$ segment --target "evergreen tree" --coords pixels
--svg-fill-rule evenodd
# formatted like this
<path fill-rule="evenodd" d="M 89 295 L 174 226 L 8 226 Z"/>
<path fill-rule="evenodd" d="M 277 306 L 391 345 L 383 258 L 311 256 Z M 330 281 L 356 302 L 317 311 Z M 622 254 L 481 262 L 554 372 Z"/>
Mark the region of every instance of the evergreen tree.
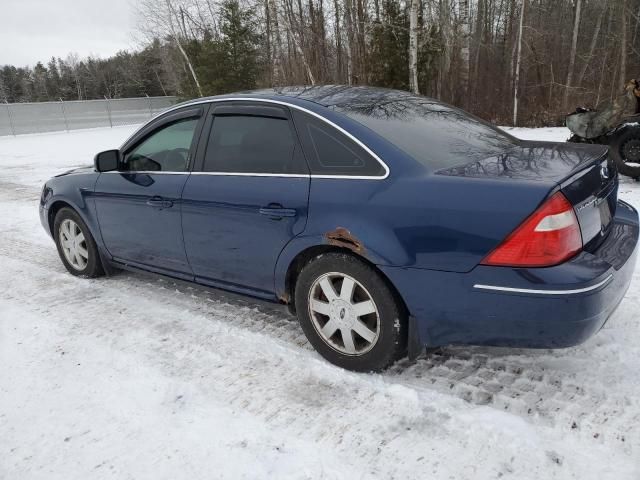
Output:
<path fill-rule="evenodd" d="M 398 2 L 391 0 L 385 0 L 382 5 L 382 21 L 376 22 L 373 29 L 368 61 L 370 76 L 370 84 L 378 86 L 408 90 L 409 86 L 408 52 L 409 40 L 409 20 L 406 10 L 402 9 Z"/>
<path fill-rule="evenodd" d="M 46 68 L 41 62 L 38 62 L 34 68 L 31 77 L 32 77 L 34 98 L 32 100 L 39 101 L 46 101 L 50 99 L 48 92 L 47 84 L 48 72 Z"/>
<path fill-rule="evenodd" d="M 48 74 L 46 80 L 47 91 L 49 95 L 49 100 L 55 100 L 54 95 L 60 95 L 60 77 L 56 60 L 53 56 L 47 65 Z"/>
<path fill-rule="evenodd" d="M 259 35 L 255 33 L 257 26 L 254 8 L 242 8 L 237 0 L 225 0 L 221 6 L 221 14 L 222 50 L 224 54 L 226 75 L 225 76 L 225 90 L 230 91 L 255 88 L 260 70 L 258 51 L 261 39 Z"/>

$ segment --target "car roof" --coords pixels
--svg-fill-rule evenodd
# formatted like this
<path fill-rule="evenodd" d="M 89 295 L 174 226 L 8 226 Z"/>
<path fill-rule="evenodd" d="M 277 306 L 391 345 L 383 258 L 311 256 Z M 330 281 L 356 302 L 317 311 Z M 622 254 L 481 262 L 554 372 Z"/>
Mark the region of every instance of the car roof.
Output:
<path fill-rule="evenodd" d="M 393 162 L 407 165 L 402 170 L 417 172 L 434 169 L 432 165 L 423 161 L 426 149 L 423 141 L 426 136 L 424 128 L 415 134 L 422 140 L 413 142 L 416 148 L 409 148 L 411 140 L 407 138 L 407 125 L 420 128 L 414 120 L 420 119 L 422 128 L 428 122 L 445 129 L 441 123 L 448 120 L 454 123 L 456 119 L 469 120 L 486 126 L 504 137 L 512 139 L 508 134 L 485 122 L 457 108 L 437 100 L 404 91 L 366 86 L 324 85 L 320 86 L 292 86 L 268 88 L 195 99 L 175 106 L 173 108 L 212 102 L 245 100 L 273 102 L 288 105 L 323 119 L 339 129 L 373 154 L 382 163 L 386 165 L 382 158 L 394 158 Z"/>
<path fill-rule="evenodd" d="M 377 105 L 391 102 L 418 98 L 436 106 L 444 106 L 445 104 L 436 100 L 425 97 L 419 97 L 409 92 L 378 87 L 362 86 L 330 85 L 322 85 L 320 86 L 287 86 L 243 91 L 222 95 L 199 98 L 184 102 L 178 105 L 183 106 L 193 103 L 200 103 L 228 98 L 255 98 L 276 99 L 285 102 L 289 100 L 305 100 L 329 108 L 334 107 L 343 110 L 355 109 L 360 110 L 368 105 Z"/>

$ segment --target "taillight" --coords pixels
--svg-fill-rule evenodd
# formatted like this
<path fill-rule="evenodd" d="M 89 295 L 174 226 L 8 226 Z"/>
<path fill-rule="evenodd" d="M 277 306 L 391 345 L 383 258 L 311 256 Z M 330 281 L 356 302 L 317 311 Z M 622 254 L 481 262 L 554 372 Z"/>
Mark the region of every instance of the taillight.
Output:
<path fill-rule="evenodd" d="M 572 206 L 560 191 L 552 196 L 528 218 L 482 261 L 482 265 L 525 267 L 543 267 L 557 265 L 570 258 L 582 249 L 582 239 L 578 221 Z"/>

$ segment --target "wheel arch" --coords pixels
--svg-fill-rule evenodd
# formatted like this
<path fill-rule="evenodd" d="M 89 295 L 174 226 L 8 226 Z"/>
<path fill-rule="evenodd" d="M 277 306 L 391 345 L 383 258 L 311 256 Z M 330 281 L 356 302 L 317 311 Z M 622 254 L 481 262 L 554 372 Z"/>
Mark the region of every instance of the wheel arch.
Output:
<path fill-rule="evenodd" d="M 48 207 L 48 216 L 47 220 L 50 232 L 53 237 L 54 233 L 53 230 L 55 218 L 58 212 L 65 207 L 73 210 L 80 215 L 78 209 L 68 202 L 64 200 L 56 200 Z"/>
<path fill-rule="evenodd" d="M 60 194 L 56 195 L 49 199 L 45 207 L 47 211 L 47 220 L 50 231 L 53 235 L 53 229 L 55 217 L 62 208 L 69 208 L 79 215 L 88 228 L 97 244 L 101 247 L 101 238 L 98 224 L 91 206 L 82 195 L 77 196 L 73 195 Z"/>
<path fill-rule="evenodd" d="M 86 218 L 85 212 L 66 199 L 56 199 L 49 204 L 47 212 L 47 221 L 49 230 L 55 242 L 55 235 L 53 231 L 56 216 L 61 209 L 68 208 L 75 212 L 83 221 L 87 227 L 95 242 L 97 247 L 100 262 L 106 275 L 112 275 L 115 270 L 108 261 L 109 256 L 102 243 L 101 235 L 97 226 L 94 227 L 92 223 Z"/>
<path fill-rule="evenodd" d="M 330 253 L 342 253 L 354 257 L 367 264 L 377 272 L 391 291 L 399 306 L 407 316 L 410 315 L 407 305 L 399 291 L 385 273 L 379 269 L 376 265 L 364 256 L 350 248 L 327 244 L 318 244 L 309 246 L 298 252 L 288 264 L 284 278 L 283 290 L 278 293 L 278 297 L 282 302 L 286 304 L 291 313 L 295 315 L 295 287 L 298 276 L 302 269 L 312 261 L 322 255 Z"/>

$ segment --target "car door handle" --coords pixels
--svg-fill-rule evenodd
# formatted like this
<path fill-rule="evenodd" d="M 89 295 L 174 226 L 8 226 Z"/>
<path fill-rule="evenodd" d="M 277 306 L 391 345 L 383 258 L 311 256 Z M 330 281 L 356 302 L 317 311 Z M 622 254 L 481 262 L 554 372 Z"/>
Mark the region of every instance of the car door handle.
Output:
<path fill-rule="evenodd" d="M 173 206 L 173 202 L 169 200 L 164 199 L 161 197 L 153 197 L 146 201 L 147 206 L 148 205 L 157 208 L 169 208 Z"/>
<path fill-rule="evenodd" d="M 259 213 L 266 216 L 270 217 L 274 219 L 278 219 L 286 217 L 294 217 L 298 214 L 295 209 L 284 208 L 280 205 L 269 205 L 271 206 L 260 208 Z"/>

